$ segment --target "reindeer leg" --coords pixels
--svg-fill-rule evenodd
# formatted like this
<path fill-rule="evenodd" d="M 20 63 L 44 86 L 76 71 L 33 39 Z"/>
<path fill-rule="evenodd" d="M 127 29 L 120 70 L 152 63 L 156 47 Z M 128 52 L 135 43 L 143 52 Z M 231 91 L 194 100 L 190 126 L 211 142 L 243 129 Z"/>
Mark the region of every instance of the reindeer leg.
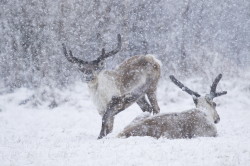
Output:
<path fill-rule="evenodd" d="M 117 96 L 112 97 L 112 99 L 109 103 L 107 107 L 107 109 L 102 119 L 102 128 L 99 136 L 98 139 L 100 139 L 104 137 L 111 132 L 110 126 L 112 126 L 114 125 L 110 123 L 113 123 L 112 119 L 115 115 L 124 110 L 128 107 L 134 103 L 144 95 L 145 95 L 148 86 L 144 85 L 143 86 L 139 88 L 133 92 L 129 94 L 124 94 L 126 95 L 115 97 Z"/>
<path fill-rule="evenodd" d="M 110 110 L 108 109 L 105 113 L 102 119 L 102 125 L 100 133 L 98 137 L 98 139 L 100 139 L 104 137 L 105 136 L 110 133 L 113 127 L 113 124 L 110 123 L 113 123 L 113 119 L 114 119 L 111 115 L 112 110 Z M 110 130 L 109 127 L 111 126 L 112 126 Z"/>
<path fill-rule="evenodd" d="M 158 82 L 159 78 L 152 79 L 152 77 L 150 81 L 147 81 L 152 83 L 149 85 L 149 89 L 146 94 L 147 94 L 147 96 L 151 105 L 153 108 L 153 114 L 158 114 L 160 112 L 160 108 L 158 104 L 156 95 L 157 87 Z"/>
<path fill-rule="evenodd" d="M 136 102 L 142 110 L 143 112 L 147 112 L 151 113 L 153 109 L 151 105 L 149 104 L 145 97 L 146 96 L 143 96 L 138 100 Z"/>
<path fill-rule="evenodd" d="M 131 96 L 127 94 L 127 95 L 120 96 L 118 97 L 114 96 L 111 101 L 108 105 L 108 108 L 105 113 L 102 119 L 102 126 L 100 134 L 98 138 L 99 139 L 103 138 L 111 132 L 113 127 L 114 117 L 116 114 L 122 111 L 130 105 L 134 103 L 136 100 L 136 99 L 131 97 Z"/>
<path fill-rule="evenodd" d="M 113 127 L 114 117 L 113 112 L 117 109 L 119 109 L 121 101 L 120 102 L 121 98 L 122 97 L 118 97 L 115 96 L 111 98 L 113 99 L 109 102 L 109 103 L 107 107 L 107 110 L 106 110 L 104 115 L 103 116 L 102 121 L 102 125 L 100 133 L 98 139 L 101 139 L 102 138 L 111 132 L 112 132 Z"/>
<path fill-rule="evenodd" d="M 113 131 L 114 117 L 113 115 L 112 117 L 110 117 L 108 125 L 108 133 L 111 133 Z"/>
<path fill-rule="evenodd" d="M 160 108 L 157 101 L 156 94 L 155 92 L 151 92 L 147 93 L 148 98 L 153 108 L 153 112 L 154 114 L 158 114 L 160 112 Z"/>

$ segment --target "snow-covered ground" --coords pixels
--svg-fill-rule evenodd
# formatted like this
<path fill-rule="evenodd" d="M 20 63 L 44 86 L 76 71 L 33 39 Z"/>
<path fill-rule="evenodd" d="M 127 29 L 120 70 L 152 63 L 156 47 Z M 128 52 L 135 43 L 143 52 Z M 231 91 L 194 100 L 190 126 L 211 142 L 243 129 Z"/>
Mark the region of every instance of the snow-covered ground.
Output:
<path fill-rule="evenodd" d="M 155 165 L 175 166 L 182 165 L 188 166 L 189 165 L 205 166 L 209 165 L 228 166 L 242 165 L 246 166 L 250 164 L 250 85 L 247 81 L 241 80 L 233 80 L 229 81 L 221 81 L 219 90 L 227 90 L 229 94 L 215 99 L 218 104 L 217 110 L 220 116 L 221 120 L 217 127 L 219 135 L 215 138 L 202 138 L 171 140 L 162 138 L 158 139 L 147 137 L 136 137 L 125 139 L 116 138 L 116 135 L 137 116 L 141 114 L 139 107 L 135 104 L 125 111 L 117 115 L 113 133 L 106 138 L 97 140 L 101 125 L 101 118 L 91 101 L 85 84 L 79 83 L 65 90 L 56 92 L 55 98 L 59 98 L 59 106 L 53 109 L 48 109 L 46 101 L 34 108 L 31 101 L 24 105 L 26 99 L 31 97 L 33 92 L 26 89 L 20 89 L 10 94 L 4 94 L 0 95 L 0 166 L 22 166 L 26 165 L 43 166 L 73 166 L 84 165 L 109 166 L 124 165 L 128 166 Z M 165 86 L 161 85 L 158 91 L 158 96 L 161 112 L 177 112 L 194 107 L 191 97 L 183 92 L 172 84 L 168 84 Z M 200 80 L 188 81 L 187 85 L 199 92 L 203 94 L 210 88 L 201 91 Z"/>

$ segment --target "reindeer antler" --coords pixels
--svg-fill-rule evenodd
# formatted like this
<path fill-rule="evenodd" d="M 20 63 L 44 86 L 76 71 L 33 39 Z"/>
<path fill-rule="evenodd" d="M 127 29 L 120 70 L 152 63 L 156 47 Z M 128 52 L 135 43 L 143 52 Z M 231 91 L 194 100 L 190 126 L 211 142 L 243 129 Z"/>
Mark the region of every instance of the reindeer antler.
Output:
<path fill-rule="evenodd" d="M 216 98 L 214 97 L 219 97 L 219 96 L 227 94 L 227 91 L 217 92 L 216 91 L 217 86 L 222 77 L 222 74 L 219 74 L 215 79 L 211 87 L 210 93 L 211 99 Z"/>
<path fill-rule="evenodd" d="M 101 56 L 99 56 L 96 60 L 88 62 L 84 61 L 73 56 L 72 52 L 73 51 L 69 50 L 69 54 L 68 54 L 65 44 L 62 44 L 63 48 L 63 51 L 65 56 L 69 62 L 79 64 L 77 65 L 92 64 L 99 63 L 100 61 L 105 59 L 111 56 L 116 54 L 117 53 L 121 50 L 121 36 L 119 33 L 117 36 L 118 43 L 117 48 L 107 53 L 105 53 L 105 49 L 103 47 Z"/>
<path fill-rule="evenodd" d="M 200 93 L 199 95 L 198 93 L 193 91 L 187 87 L 179 81 L 172 75 L 169 76 L 172 82 L 184 91 L 191 95 L 196 97 L 200 97 Z"/>
<path fill-rule="evenodd" d="M 62 44 L 63 48 L 63 51 L 66 58 L 69 62 L 74 63 L 80 65 L 88 63 L 78 58 L 74 57 L 71 50 L 69 50 L 69 55 L 68 52 L 64 43 Z"/>
<path fill-rule="evenodd" d="M 113 50 L 107 53 L 105 53 L 105 49 L 103 47 L 102 51 L 102 55 L 99 57 L 98 57 L 96 61 L 99 62 L 102 60 L 103 60 L 111 56 L 116 54 L 117 53 L 121 50 L 121 44 L 122 46 L 121 41 L 121 35 L 119 34 L 118 33 L 117 38 L 118 44 L 116 49 Z"/>

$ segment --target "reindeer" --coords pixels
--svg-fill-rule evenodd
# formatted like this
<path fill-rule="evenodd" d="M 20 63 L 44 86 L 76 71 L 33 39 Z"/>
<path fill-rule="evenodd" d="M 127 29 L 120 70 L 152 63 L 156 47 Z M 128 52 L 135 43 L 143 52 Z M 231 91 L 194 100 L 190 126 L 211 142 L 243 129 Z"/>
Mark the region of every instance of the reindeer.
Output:
<path fill-rule="evenodd" d="M 196 106 L 196 108 L 186 111 L 178 113 L 172 113 L 160 114 L 150 117 L 146 116 L 137 118 L 120 133 L 118 137 L 143 136 L 149 136 L 157 138 L 164 137 L 171 139 L 185 138 L 202 137 L 215 137 L 217 134 L 217 132 L 215 124 L 219 122 L 220 118 L 216 110 L 216 103 L 212 100 L 216 97 L 227 94 L 227 92 L 225 91 L 217 93 L 216 88 L 218 83 L 222 77 L 222 74 L 219 74 L 214 81 L 211 87 L 210 93 L 204 96 L 199 95 L 198 93 L 191 90 L 185 86 L 172 75 L 171 74 L 170 78 L 174 84 L 175 84 L 184 91 L 191 95 Z"/>
<path fill-rule="evenodd" d="M 102 138 L 111 132 L 112 132 L 114 120 L 114 116 L 128 107 L 134 103 L 137 103 L 143 112 L 152 112 L 156 114 L 160 112 L 156 97 L 156 93 L 158 81 L 160 77 L 161 72 L 160 63 L 154 56 L 150 55 L 140 55 L 134 56 L 126 60 L 114 69 L 109 71 L 104 69 L 104 60 L 109 57 L 114 55 L 120 51 L 121 47 L 121 36 L 119 33 L 117 36 L 118 43 L 117 48 L 107 53 L 106 53 L 104 47 L 102 50 L 102 54 L 96 60 L 90 61 L 84 61 L 73 56 L 72 50 L 67 51 L 65 44 L 63 44 L 63 50 L 64 54 L 68 61 L 72 63 L 77 65 L 79 69 L 83 74 L 83 79 L 88 85 L 94 103 L 97 107 L 98 112 L 102 117 L 102 126 L 100 134 L 98 139 Z M 146 95 L 150 103 L 150 105 L 146 99 Z"/>

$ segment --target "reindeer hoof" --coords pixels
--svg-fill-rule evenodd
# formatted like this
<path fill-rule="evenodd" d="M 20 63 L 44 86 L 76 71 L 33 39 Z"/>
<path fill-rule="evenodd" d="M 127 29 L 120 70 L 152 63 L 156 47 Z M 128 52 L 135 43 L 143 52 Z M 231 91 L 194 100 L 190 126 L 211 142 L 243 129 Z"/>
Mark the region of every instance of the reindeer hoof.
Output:
<path fill-rule="evenodd" d="M 103 138 L 105 136 L 99 135 L 97 139 L 98 139 L 98 140 Z"/>
<path fill-rule="evenodd" d="M 97 139 L 101 139 L 106 136 L 106 129 L 104 128 L 102 128 L 100 133 Z"/>
<path fill-rule="evenodd" d="M 101 132 L 97 139 L 101 139 L 107 135 L 103 132 Z"/>
<path fill-rule="evenodd" d="M 109 126 L 104 127 L 106 128 L 102 128 L 100 133 L 97 139 L 101 139 L 106 136 L 110 133 L 111 133 L 112 129 L 109 128 Z"/>

